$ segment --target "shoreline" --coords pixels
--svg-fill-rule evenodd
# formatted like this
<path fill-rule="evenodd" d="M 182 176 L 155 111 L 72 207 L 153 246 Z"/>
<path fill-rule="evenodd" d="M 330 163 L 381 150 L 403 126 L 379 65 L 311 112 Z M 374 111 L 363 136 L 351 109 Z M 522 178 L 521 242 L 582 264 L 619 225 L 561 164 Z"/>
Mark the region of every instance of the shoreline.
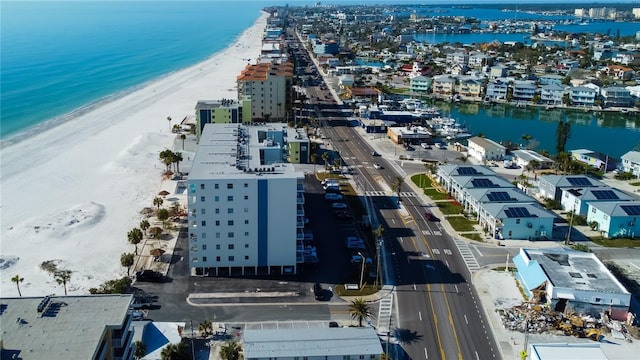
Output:
<path fill-rule="evenodd" d="M 73 271 L 68 289 L 70 294 L 82 294 L 106 281 L 126 275 L 126 269 L 120 265 L 119 258 L 122 253 L 134 251 L 127 239 L 127 232 L 140 224 L 142 208 L 150 206 L 161 185 L 163 167 L 158 158 L 159 151 L 173 147 L 177 137 L 170 128 L 187 115 L 193 116 L 196 102 L 202 99 L 237 98 L 236 76 L 245 68 L 247 58 L 255 59 L 259 55 L 267 14 L 261 11 L 256 21 L 224 49 L 195 64 L 148 82 L 138 89 L 12 144 L 0 149 L 3 194 L 0 208 L 2 251 L 0 291 L 6 296 L 17 296 L 16 284 L 10 281 L 11 276 L 19 275 L 25 279 L 20 285 L 23 296 L 36 296 L 53 293 L 62 295 L 63 289 L 53 278 L 38 268 L 43 261 L 56 261 L 59 267 Z M 167 115 L 174 120 L 167 123 Z"/>
<path fill-rule="evenodd" d="M 13 133 L 8 134 L 0 139 L 0 149 L 7 148 L 39 134 L 47 131 L 84 115 L 138 91 L 145 89 L 153 84 L 173 75 L 180 72 L 207 62 L 226 51 L 237 43 L 247 29 L 240 33 L 224 48 L 186 67 L 176 69 L 150 79 L 138 84 L 133 85 L 101 97 L 83 105 L 61 114 L 51 117 Z M 260 11 L 258 19 L 263 16 L 264 12 Z M 250 26 L 254 27 L 255 22 Z"/>

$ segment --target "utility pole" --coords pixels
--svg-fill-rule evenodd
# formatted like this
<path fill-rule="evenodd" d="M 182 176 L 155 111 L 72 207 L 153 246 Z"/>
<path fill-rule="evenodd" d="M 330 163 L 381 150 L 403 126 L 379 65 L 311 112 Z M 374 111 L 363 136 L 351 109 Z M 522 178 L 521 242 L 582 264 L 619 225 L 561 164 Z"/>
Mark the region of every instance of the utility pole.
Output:
<path fill-rule="evenodd" d="M 190 320 L 191 334 L 191 346 L 192 356 L 192 360 L 195 360 L 195 356 L 194 341 L 194 333 L 193 322 L 194 321 Z"/>

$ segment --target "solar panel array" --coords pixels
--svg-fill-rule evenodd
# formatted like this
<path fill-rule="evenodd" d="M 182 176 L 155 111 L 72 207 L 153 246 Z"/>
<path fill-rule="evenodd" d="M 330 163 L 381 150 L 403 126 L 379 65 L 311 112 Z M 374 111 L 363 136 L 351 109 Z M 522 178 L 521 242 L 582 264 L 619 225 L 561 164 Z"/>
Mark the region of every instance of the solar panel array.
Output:
<path fill-rule="evenodd" d="M 632 216 L 636 216 L 640 215 L 640 205 L 621 205 L 622 210 L 625 211 L 626 214 Z"/>
<path fill-rule="evenodd" d="M 457 170 L 458 174 L 461 175 L 475 175 L 480 173 L 475 169 L 476 168 L 471 167 L 458 167 Z"/>
<path fill-rule="evenodd" d="M 479 188 L 485 188 L 494 187 L 495 185 L 492 181 L 486 178 L 476 178 L 471 180 L 471 182 L 474 187 Z"/>
<path fill-rule="evenodd" d="M 619 199 L 619 198 L 615 192 L 611 190 L 593 190 L 592 192 L 596 199 L 601 200 L 615 200 Z"/>
<path fill-rule="evenodd" d="M 583 177 L 567 177 L 567 181 L 573 186 L 590 186 L 592 185 L 590 181 L 587 178 Z"/>
<path fill-rule="evenodd" d="M 512 199 L 508 193 L 500 191 L 500 192 L 495 191 L 497 192 L 492 191 L 492 192 L 487 193 L 487 196 L 490 201 L 498 201 L 496 202 L 505 201 L 511 201 Z"/>
<path fill-rule="evenodd" d="M 505 210 L 506 217 L 511 218 L 520 218 L 531 217 L 531 215 L 526 207 L 510 207 Z"/>

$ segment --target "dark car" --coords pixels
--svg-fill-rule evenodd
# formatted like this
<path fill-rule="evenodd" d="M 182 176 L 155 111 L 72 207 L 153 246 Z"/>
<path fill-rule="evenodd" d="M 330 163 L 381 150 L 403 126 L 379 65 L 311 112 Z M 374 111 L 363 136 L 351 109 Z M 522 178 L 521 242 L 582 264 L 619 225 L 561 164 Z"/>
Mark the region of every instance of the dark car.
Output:
<path fill-rule="evenodd" d="M 136 274 L 136 279 L 137 281 L 146 282 L 161 282 L 164 280 L 164 276 L 160 273 L 156 271 L 150 270 L 141 270 L 143 271 L 138 271 Z"/>
<path fill-rule="evenodd" d="M 437 222 L 441 220 L 430 212 L 426 212 L 425 215 L 424 215 L 427 220 Z"/>
<path fill-rule="evenodd" d="M 371 154 L 372 156 L 377 157 L 381 155 L 377 152 L 375 151 L 372 151 Z"/>
<path fill-rule="evenodd" d="M 313 290 L 315 299 L 318 300 L 324 300 L 324 291 L 322 288 L 321 284 L 316 282 L 314 285 Z"/>

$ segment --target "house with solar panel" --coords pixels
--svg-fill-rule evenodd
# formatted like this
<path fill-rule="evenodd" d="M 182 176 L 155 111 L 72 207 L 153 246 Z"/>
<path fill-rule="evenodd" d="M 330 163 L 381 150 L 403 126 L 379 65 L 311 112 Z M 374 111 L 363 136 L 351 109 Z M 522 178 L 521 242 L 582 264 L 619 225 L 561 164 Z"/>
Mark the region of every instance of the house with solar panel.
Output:
<path fill-rule="evenodd" d="M 438 167 L 436 174 L 436 179 L 443 187 L 448 192 L 450 192 L 451 186 L 453 179 L 457 176 L 484 175 L 489 176 L 493 176 L 497 174 L 494 171 L 484 166 L 478 165 L 466 165 L 462 166 L 456 165 L 442 165 Z"/>
<path fill-rule="evenodd" d="M 518 255 L 514 257 L 513 262 L 517 269 L 516 277 L 522 288 L 530 297 L 548 305 L 551 309 L 561 312 L 600 316 L 604 311 L 619 310 L 628 311 L 631 299 L 631 294 L 611 273 L 599 259 L 592 253 L 583 252 L 562 248 L 530 249 L 522 248 Z"/>
<path fill-rule="evenodd" d="M 569 211 L 574 211 L 575 214 L 586 215 L 588 211 L 588 204 L 595 202 L 603 202 L 618 201 L 622 202 L 627 201 L 638 200 L 634 197 L 617 189 L 611 188 L 603 187 L 601 188 L 572 188 L 562 189 L 562 193 L 561 204 L 563 209 Z"/>
<path fill-rule="evenodd" d="M 515 188 L 515 185 L 508 181 L 498 176 L 458 176 L 453 178 L 452 179 L 451 188 L 449 192 L 457 201 L 464 205 L 467 201 L 466 199 L 468 196 L 467 191 L 473 189 L 484 189 L 507 188 Z"/>
<path fill-rule="evenodd" d="M 536 202 L 529 202 L 527 203 L 489 203 L 483 204 L 483 209 L 479 218 L 479 224 L 497 239 L 528 240 L 532 241 L 537 240 L 547 240 L 551 239 L 554 220 L 557 216 L 552 212 L 544 208 Z"/>
<path fill-rule="evenodd" d="M 640 225 L 637 220 L 640 220 L 640 201 L 628 201 L 624 202 L 610 201 L 605 201 L 601 202 L 593 202 L 588 204 L 587 219 L 588 223 L 594 221 L 598 224 L 597 230 L 601 232 L 604 237 L 611 238 L 623 237 L 628 238 L 636 238 L 640 236 Z"/>
<path fill-rule="evenodd" d="M 562 190 L 566 188 L 574 188 L 579 187 L 583 188 L 590 187 L 609 187 L 600 181 L 585 175 L 541 175 L 539 178 L 539 195 L 544 198 L 553 199 L 561 201 L 562 195 Z"/>
<path fill-rule="evenodd" d="M 465 203 L 464 205 L 465 213 L 472 214 L 476 214 L 477 218 L 487 215 L 484 206 L 485 204 L 500 203 L 510 203 L 531 202 L 535 201 L 532 197 L 515 188 L 502 188 L 498 189 L 490 188 L 479 188 L 475 189 L 468 189 Z"/>

